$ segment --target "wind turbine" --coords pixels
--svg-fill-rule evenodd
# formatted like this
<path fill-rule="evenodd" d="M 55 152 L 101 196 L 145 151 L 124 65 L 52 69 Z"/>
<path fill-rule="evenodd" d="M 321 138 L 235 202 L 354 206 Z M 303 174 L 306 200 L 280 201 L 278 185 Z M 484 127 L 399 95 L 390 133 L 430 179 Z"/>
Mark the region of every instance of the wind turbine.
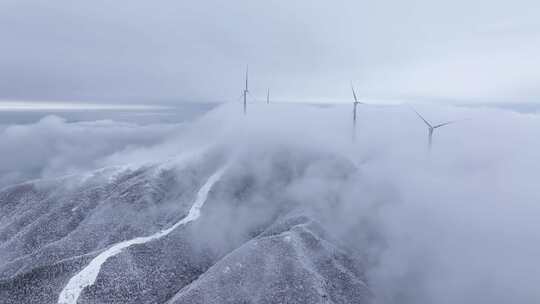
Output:
<path fill-rule="evenodd" d="M 435 125 L 433 125 L 429 122 L 420 114 L 413 108 L 412 110 L 416 113 L 419 118 L 427 125 L 428 129 L 428 148 L 430 151 L 432 146 L 432 142 L 433 134 L 434 130 L 447 125 L 457 122 L 458 121 L 450 121 Z"/>
<path fill-rule="evenodd" d="M 249 69 L 249 66 L 246 66 L 245 84 L 245 88 L 243 92 L 243 112 L 245 116 L 247 113 L 247 95 L 249 91 L 248 90 Z"/>
<path fill-rule="evenodd" d="M 356 94 L 355 89 L 351 81 L 351 88 L 354 100 L 353 105 L 353 140 L 357 139 L 356 138 L 356 131 L 357 113 L 357 108 L 358 104 L 364 104 L 361 102 L 359 102 Z"/>
<path fill-rule="evenodd" d="M 269 104 L 270 102 L 270 90 L 268 87 L 267 92 L 267 96 L 266 103 Z"/>

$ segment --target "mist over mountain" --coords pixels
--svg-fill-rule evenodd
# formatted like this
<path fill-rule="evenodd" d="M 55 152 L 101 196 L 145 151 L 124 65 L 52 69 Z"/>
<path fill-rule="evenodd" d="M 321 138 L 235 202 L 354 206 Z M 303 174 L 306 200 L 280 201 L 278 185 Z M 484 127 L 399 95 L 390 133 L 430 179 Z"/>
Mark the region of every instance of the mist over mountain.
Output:
<path fill-rule="evenodd" d="M 414 106 L 416 110 L 434 124 L 459 119 L 452 125 L 435 130 L 431 152 L 427 152 L 427 127 L 408 106 L 359 106 L 356 140 L 352 140 L 350 104 L 325 107 L 296 104 L 249 104 L 247 116 L 243 116 L 240 104 L 230 103 L 218 107 L 192 121 L 177 124 L 161 123 L 142 124 L 113 121 L 71 122 L 52 116 L 31 124 L 8 126 L 0 131 L 2 157 L 0 164 L 0 303 L 416 303 L 536 303 L 540 295 L 535 285 L 540 269 L 536 260 L 540 251 L 538 173 L 540 169 L 540 116 L 496 109 L 430 106 Z"/>
<path fill-rule="evenodd" d="M 313 0 L 260 1 L 240 0 L 155 1 L 139 0 L 0 0 L 0 304 L 480 304 L 539 304 L 540 208 L 540 0 L 423 0 L 335 1 Z"/>

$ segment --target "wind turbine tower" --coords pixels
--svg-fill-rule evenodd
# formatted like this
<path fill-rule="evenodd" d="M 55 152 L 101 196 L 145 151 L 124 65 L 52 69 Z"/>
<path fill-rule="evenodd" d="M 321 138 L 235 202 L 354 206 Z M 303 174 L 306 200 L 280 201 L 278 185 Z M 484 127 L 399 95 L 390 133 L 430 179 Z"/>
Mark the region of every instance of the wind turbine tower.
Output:
<path fill-rule="evenodd" d="M 266 103 L 269 104 L 270 102 L 270 90 L 268 87 L 267 92 L 267 98 Z"/>
<path fill-rule="evenodd" d="M 351 88 L 354 100 L 353 105 L 353 140 L 356 140 L 356 132 L 357 114 L 357 108 L 358 104 L 364 104 L 361 102 L 359 102 L 356 94 L 355 89 L 351 81 Z"/>
<path fill-rule="evenodd" d="M 249 71 L 249 66 L 246 67 L 245 84 L 245 88 L 243 92 L 243 111 L 244 115 L 247 115 L 247 95 L 249 91 L 248 90 Z"/>
<path fill-rule="evenodd" d="M 421 120 L 425 123 L 428 128 L 428 150 L 431 150 L 434 130 L 439 128 L 456 122 L 457 121 L 450 121 L 443 123 L 435 125 L 433 125 L 428 121 L 420 114 L 414 109 L 413 110 Z"/>

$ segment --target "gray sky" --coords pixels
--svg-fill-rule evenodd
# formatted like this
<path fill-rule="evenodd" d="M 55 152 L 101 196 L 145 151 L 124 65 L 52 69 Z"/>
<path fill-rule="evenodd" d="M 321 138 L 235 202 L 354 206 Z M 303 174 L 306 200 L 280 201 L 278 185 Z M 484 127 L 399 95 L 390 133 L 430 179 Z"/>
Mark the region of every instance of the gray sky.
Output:
<path fill-rule="evenodd" d="M 141 103 L 234 100 L 241 94 L 244 65 L 250 63 L 253 95 L 263 97 L 268 86 L 277 100 L 341 101 L 350 99 L 349 81 L 353 80 L 363 98 L 480 101 L 540 101 L 540 2 L 533 0 L 503 1 L 499 0 L 451 1 L 424 0 L 336 1 L 305 0 L 229 1 L 208 0 L 190 1 L 95 0 L 91 1 L 43 0 L 0 0 L 0 100 L 37 100 Z"/>

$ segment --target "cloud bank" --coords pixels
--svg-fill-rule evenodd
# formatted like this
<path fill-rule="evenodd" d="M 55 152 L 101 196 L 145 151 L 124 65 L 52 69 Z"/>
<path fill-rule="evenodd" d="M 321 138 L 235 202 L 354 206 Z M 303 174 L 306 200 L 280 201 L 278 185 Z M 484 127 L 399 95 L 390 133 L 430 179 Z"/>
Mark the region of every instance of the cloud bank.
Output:
<path fill-rule="evenodd" d="M 104 161 L 107 157 L 112 157 L 115 153 L 122 152 L 126 153 L 132 149 L 140 150 L 160 143 L 180 130 L 180 125 L 151 125 L 143 126 L 135 124 L 105 121 L 70 123 L 57 116 L 48 116 L 33 124 L 6 126 L 0 129 L 0 140 L 2 144 L 0 148 L 0 187 L 37 178 L 52 178 L 63 175 L 80 173 L 105 166 Z M 124 164 L 120 161 L 114 164 Z"/>
<path fill-rule="evenodd" d="M 11 144 L 2 146 L 2 158 L 3 183 L 24 178 L 77 172 L 120 163 L 160 162 L 184 151 L 207 146 L 219 146 L 239 160 L 258 179 L 270 179 L 269 159 L 279 157 L 295 160 L 284 164 L 304 163 L 306 168 L 286 167 L 296 178 L 279 192 L 309 208 L 331 233 L 363 260 L 370 285 L 381 303 L 535 303 L 540 296 L 535 284 L 540 274 L 537 259 L 540 249 L 540 231 L 538 226 L 540 193 L 537 188 L 538 158 L 540 151 L 540 116 L 490 109 L 417 106 L 418 110 L 433 123 L 465 118 L 471 119 L 436 130 L 431 154 L 426 150 L 427 128 L 407 106 L 363 106 L 359 108 L 358 138 L 354 144 L 351 140 L 351 106 L 320 107 L 300 105 L 255 105 L 248 107 L 248 117 L 242 117 L 240 104 L 228 104 L 211 111 L 195 122 L 183 127 L 160 125 L 141 126 L 111 122 L 67 123 L 59 118 L 49 117 L 33 125 L 7 127 L 0 135 L 1 140 Z M 334 161 L 312 163 L 311 158 L 323 155 Z M 222 210 L 222 215 L 243 222 L 226 211 Z M 244 225 L 258 221 L 249 217 Z M 247 215 L 258 216 L 253 212 L 243 211 Z"/>
<path fill-rule="evenodd" d="M 240 151 L 242 160 L 250 164 L 255 176 L 264 179 L 269 173 L 267 154 L 286 153 L 294 165 L 304 158 L 307 168 L 288 168 L 297 175 L 292 184 L 281 190 L 290 199 L 311 207 L 319 220 L 348 247 L 355 247 L 355 255 L 363 257 L 370 283 L 381 303 L 535 303 L 540 296 L 534 283 L 540 275 L 540 269 L 535 261 L 540 251 L 540 235 L 536 219 L 540 216 L 540 193 L 537 189 L 537 174 L 540 170 L 540 142 L 536 132 L 540 129 L 540 116 L 490 109 L 416 106 L 433 124 L 456 119 L 469 119 L 435 130 L 432 153 L 427 152 L 427 128 L 407 106 L 385 107 L 364 106 L 359 109 L 358 139 L 351 144 L 351 106 L 337 106 L 328 108 L 280 105 L 250 107 L 246 118 L 240 117 L 240 105 L 231 105 L 212 112 L 199 122 L 198 131 L 207 123 L 220 132 L 211 141 L 221 140 L 233 150 Z M 321 153 L 337 161 L 311 161 Z M 358 168 L 352 174 L 348 162 Z"/>

